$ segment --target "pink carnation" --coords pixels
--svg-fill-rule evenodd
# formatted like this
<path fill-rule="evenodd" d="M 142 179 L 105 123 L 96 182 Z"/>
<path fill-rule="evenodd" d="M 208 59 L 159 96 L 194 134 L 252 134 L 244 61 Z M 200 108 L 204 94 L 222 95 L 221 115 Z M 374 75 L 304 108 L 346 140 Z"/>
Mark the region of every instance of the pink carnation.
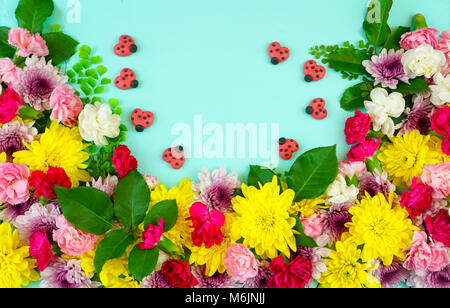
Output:
<path fill-rule="evenodd" d="M 447 209 L 441 209 L 437 214 L 432 217 L 428 215 L 425 219 L 426 228 L 430 235 L 433 240 L 443 243 L 446 247 L 450 247 L 450 220 L 449 213 Z"/>
<path fill-rule="evenodd" d="M 404 263 L 404 267 L 409 270 L 412 270 L 419 274 L 423 274 L 427 271 L 439 271 L 446 267 L 449 261 L 449 259 L 446 248 L 440 243 L 433 243 L 429 244 L 427 243 L 428 237 L 426 233 L 422 231 L 416 231 L 414 234 L 412 243 L 408 250 L 407 258 Z"/>
<path fill-rule="evenodd" d="M 438 43 L 438 50 L 442 51 L 446 56 L 447 62 L 447 67 L 450 67 L 450 29 L 445 31 L 440 34 L 440 38 L 441 38 Z"/>
<path fill-rule="evenodd" d="M 185 220 L 192 220 L 192 226 L 191 226 L 194 230 L 191 235 L 192 235 L 192 240 L 194 245 L 200 247 L 204 244 L 206 249 L 210 248 L 214 245 L 219 245 L 222 243 L 224 236 L 221 229 L 225 222 L 225 218 L 224 214 L 214 209 L 209 212 L 208 206 L 200 202 L 196 202 L 191 205 L 189 212 L 190 212 L 190 217 Z"/>
<path fill-rule="evenodd" d="M 55 261 L 54 255 L 51 249 L 51 245 L 47 237 L 45 229 L 41 231 L 35 232 L 30 239 L 30 245 L 29 252 L 32 257 L 36 259 L 36 266 L 39 271 L 43 271 L 50 263 Z"/>
<path fill-rule="evenodd" d="M 18 79 L 17 74 L 17 68 L 12 61 L 8 58 L 0 58 L 0 79 L 10 87 L 14 86 Z"/>
<path fill-rule="evenodd" d="M 316 238 L 320 235 L 323 228 L 321 221 L 322 221 L 319 215 L 315 214 L 314 215 L 308 218 L 302 218 L 301 221 L 304 229 L 305 235 L 306 235 L 312 238 Z"/>
<path fill-rule="evenodd" d="M 273 275 L 270 279 L 268 283 L 268 288 L 304 288 L 307 283 L 309 282 L 312 275 L 312 263 L 301 256 L 297 257 L 287 265 L 284 261 L 283 256 L 279 256 L 270 262 L 270 267 L 273 273 Z"/>
<path fill-rule="evenodd" d="M 379 138 L 376 142 L 374 139 L 368 138 L 370 139 L 366 139 L 363 143 L 360 143 L 352 147 L 347 156 L 350 161 L 363 161 L 367 158 L 369 158 L 373 156 L 378 149 L 381 143 L 381 138 Z"/>
<path fill-rule="evenodd" d="M 339 163 L 339 173 L 350 178 L 351 178 L 356 175 L 358 177 L 362 176 L 363 175 L 367 172 L 367 168 L 365 163 L 360 161 L 355 162 L 349 161 L 342 161 L 340 162 Z"/>
<path fill-rule="evenodd" d="M 1 93 L 0 100 L 0 123 L 5 124 L 9 122 L 14 119 L 17 115 L 18 109 L 23 105 L 22 101 L 19 95 L 11 88 L 7 88 Z"/>
<path fill-rule="evenodd" d="M 13 46 L 19 49 L 16 53 L 17 56 L 25 57 L 25 58 L 33 54 L 39 57 L 46 57 L 49 53 L 45 40 L 41 37 L 39 33 L 31 34 L 28 30 L 21 28 L 14 28 L 10 29 L 8 42 Z"/>
<path fill-rule="evenodd" d="M 432 115 L 431 120 L 431 130 L 435 131 L 440 134 L 445 135 L 449 134 L 450 130 L 450 106 L 445 105 L 443 106 L 435 109 Z"/>
<path fill-rule="evenodd" d="M 113 154 L 112 160 L 114 167 L 115 165 L 116 170 L 120 177 L 121 178 L 125 177 L 129 172 L 137 168 L 138 164 L 136 159 L 131 154 L 131 152 L 128 147 L 124 145 L 119 145 L 115 150 Z"/>
<path fill-rule="evenodd" d="M 424 165 L 423 173 L 420 178 L 423 183 L 428 185 L 433 188 L 433 199 L 443 199 L 450 195 L 450 162 L 446 162 L 444 163 L 440 163 L 433 165 Z"/>
<path fill-rule="evenodd" d="M 57 242 L 62 252 L 70 256 L 79 256 L 93 249 L 97 240 L 97 236 L 92 234 L 86 233 L 78 229 L 77 229 L 68 222 L 62 214 L 56 218 L 56 227 L 57 229 L 53 231 L 53 240 Z"/>
<path fill-rule="evenodd" d="M 150 224 L 145 230 L 142 234 L 142 240 L 143 242 L 139 244 L 140 249 L 151 249 L 155 248 L 160 241 L 161 241 L 164 231 L 163 219 L 159 219 L 157 227 L 156 225 L 154 225 Z"/>
<path fill-rule="evenodd" d="M 83 109 L 84 106 L 81 100 L 75 93 L 75 89 L 72 88 L 66 85 L 61 85 L 54 89 L 50 97 L 49 103 L 52 110 L 50 117 L 51 120 L 55 120 L 61 122 L 65 125 L 72 127 L 76 124 L 79 115 Z"/>
<path fill-rule="evenodd" d="M 406 189 L 404 190 L 401 197 L 401 206 L 406 208 L 412 219 L 416 219 L 416 216 L 420 216 L 424 211 L 430 208 L 432 204 L 432 200 L 433 188 L 430 186 L 422 184 L 418 184 L 417 178 L 414 178 L 411 187 L 411 192 Z"/>
<path fill-rule="evenodd" d="M 0 203 L 7 203 L 11 205 L 17 205 L 26 202 L 29 198 L 29 190 L 28 179 L 30 172 L 27 166 L 19 164 L 7 163 L 0 163 Z"/>
<path fill-rule="evenodd" d="M 248 279 L 255 278 L 258 274 L 258 263 L 254 255 L 248 248 L 241 244 L 235 244 L 230 245 L 225 254 L 224 263 L 228 273 L 235 279 L 240 282 L 244 282 Z"/>
<path fill-rule="evenodd" d="M 437 33 L 438 35 L 439 31 L 433 28 L 422 28 L 424 29 L 419 29 L 415 31 L 406 33 L 401 36 L 400 44 L 402 48 L 407 50 L 414 49 L 418 47 L 423 44 L 427 44 L 432 46 L 435 50 L 438 46 Z"/>
<path fill-rule="evenodd" d="M 352 144 L 360 142 L 364 142 L 369 131 L 371 127 L 371 119 L 369 114 L 365 114 L 360 111 L 356 109 L 355 116 L 347 119 L 344 133 L 345 131 L 346 140 L 347 144 Z"/>

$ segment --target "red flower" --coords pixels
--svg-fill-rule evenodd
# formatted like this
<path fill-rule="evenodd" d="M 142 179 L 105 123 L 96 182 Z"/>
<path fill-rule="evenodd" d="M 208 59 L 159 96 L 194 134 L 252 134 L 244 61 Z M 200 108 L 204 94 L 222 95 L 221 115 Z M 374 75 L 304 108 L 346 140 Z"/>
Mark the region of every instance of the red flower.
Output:
<path fill-rule="evenodd" d="M 44 197 L 47 199 L 53 199 L 57 197 L 54 187 L 57 186 L 61 186 L 70 189 L 72 186 L 71 180 L 67 175 L 63 168 L 53 167 L 49 167 L 47 173 L 40 171 L 34 171 L 31 175 L 29 179 L 29 184 L 35 188 L 35 193 L 36 197 Z"/>
<path fill-rule="evenodd" d="M 190 288 L 197 285 L 198 283 L 197 279 L 191 273 L 188 261 L 175 260 L 171 259 L 173 260 L 168 260 L 163 263 L 161 270 L 162 275 L 163 273 L 164 280 L 168 283 L 173 287 L 180 288 Z"/>
<path fill-rule="evenodd" d="M 347 156 L 350 161 L 363 161 L 367 158 L 369 158 L 373 156 L 380 146 L 381 142 L 381 138 L 379 138 L 376 142 L 374 139 L 368 138 L 370 139 L 367 139 L 362 143 L 356 145 L 352 147 Z"/>
<path fill-rule="evenodd" d="M 450 219 L 448 211 L 445 209 L 441 209 L 434 217 L 428 216 L 425 219 L 426 228 L 430 234 L 433 240 L 443 243 L 446 247 L 450 247 Z"/>
<path fill-rule="evenodd" d="M 42 271 L 51 263 L 49 262 L 55 261 L 54 255 L 51 249 L 51 245 L 47 237 L 46 233 L 44 228 L 44 230 L 36 232 L 31 236 L 30 241 L 30 246 L 29 250 L 30 256 L 36 258 L 36 264 L 38 271 Z"/>
<path fill-rule="evenodd" d="M 224 214 L 214 209 L 209 212 L 208 206 L 199 202 L 197 202 L 192 204 L 190 208 L 190 217 L 185 220 L 192 220 L 193 224 L 191 227 L 195 230 L 191 233 L 193 242 L 195 246 L 201 247 L 204 242 L 207 249 L 215 245 L 219 245 L 222 243 L 224 236 L 221 229 L 225 222 L 225 218 Z"/>
<path fill-rule="evenodd" d="M 21 107 L 23 103 L 19 95 L 11 88 L 7 88 L 1 93 L 0 98 L 0 123 L 5 124 L 11 121 L 15 117 L 17 116 L 17 110 Z"/>
<path fill-rule="evenodd" d="M 435 131 L 440 134 L 443 135 L 448 135 L 450 132 L 450 106 L 445 105 L 445 106 L 438 108 L 435 109 L 432 115 L 431 120 L 431 130 Z"/>
<path fill-rule="evenodd" d="M 360 110 L 356 110 L 354 117 L 348 118 L 346 122 L 346 126 L 344 131 L 346 136 L 346 140 L 347 144 L 352 144 L 360 142 L 360 143 L 365 141 L 367 135 L 370 130 L 371 126 L 371 119 L 369 114 L 363 114 Z"/>
<path fill-rule="evenodd" d="M 120 145 L 115 149 L 112 160 L 114 166 L 115 166 L 116 170 L 120 177 L 121 178 L 125 177 L 129 172 L 137 168 L 137 161 L 135 157 L 131 156 L 131 152 L 128 147 L 124 145 Z"/>
<path fill-rule="evenodd" d="M 432 204 L 432 200 L 433 188 L 427 185 L 417 183 L 417 178 L 414 178 L 412 184 L 410 193 L 406 188 L 403 192 L 401 198 L 401 206 L 406 208 L 412 219 L 416 219 L 416 216 L 420 216 L 424 211 L 430 208 Z"/>
<path fill-rule="evenodd" d="M 268 288 L 304 288 L 305 286 L 310 280 L 312 276 L 312 263 L 301 256 L 296 257 L 293 261 L 288 264 L 284 263 L 283 255 L 272 260 L 270 264 L 271 269 L 274 274 L 270 279 L 268 283 Z"/>
<path fill-rule="evenodd" d="M 155 248 L 160 241 L 161 241 L 164 230 L 163 219 L 159 219 L 158 224 L 158 226 L 150 224 L 145 230 L 142 234 L 142 241 L 144 242 L 139 244 L 140 249 L 151 249 Z"/>
<path fill-rule="evenodd" d="M 450 155 L 450 132 L 444 139 L 442 142 L 442 150 L 446 155 Z"/>

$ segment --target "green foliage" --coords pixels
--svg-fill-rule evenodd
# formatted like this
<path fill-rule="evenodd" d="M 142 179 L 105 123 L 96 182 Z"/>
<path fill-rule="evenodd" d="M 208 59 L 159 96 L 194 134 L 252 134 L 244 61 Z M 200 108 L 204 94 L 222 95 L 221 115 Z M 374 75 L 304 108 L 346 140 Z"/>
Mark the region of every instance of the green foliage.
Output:
<path fill-rule="evenodd" d="M 346 89 L 342 97 L 340 102 L 341 108 L 347 111 L 353 111 L 360 108 L 364 108 L 364 101 L 369 98 L 370 93 L 373 89 L 373 84 L 369 81 L 364 81 Z"/>
<path fill-rule="evenodd" d="M 409 84 L 400 81 L 395 91 L 404 94 L 402 95 L 414 94 L 418 94 L 426 91 L 430 89 L 428 85 L 424 79 L 419 77 L 414 79 L 409 80 Z"/>
<path fill-rule="evenodd" d="M 27 29 L 33 33 L 42 33 L 43 29 L 44 22 L 52 15 L 54 8 L 54 4 L 52 0 L 20 0 L 16 9 L 15 14 L 19 27 Z"/>
<path fill-rule="evenodd" d="M 384 42 L 384 46 L 387 50 L 394 49 L 399 50 L 401 49 L 400 42 L 401 36 L 406 33 L 411 31 L 411 27 L 406 27 L 400 26 L 396 28 L 395 28 L 387 39 L 385 43 Z"/>
<path fill-rule="evenodd" d="M 8 40 L 8 34 L 10 29 L 7 27 L 0 27 L 0 57 L 2 57 L 13 58 L 16 50 L 13 46 L 9 45 Z"/>
<path fill-rule="evenodd" d="M 253 186 L 259 188 L 260 183 L 261 184 L 263 185 L 267 183 L 272 182 L 274 176 L 277 176 L 275 172 L 273 170 L 259 166 L 251 165 L 248 177 L 248 184 L 249 186 Z"/>
<path fill-rule="evenodd" d="M 365 30 L 366 36 L 369 42 L 375 46 L 382 46 L 386 41 L 391 33 L 391 30 L 387 22 L 388 22 L 389 14 L 393 4 L 393 0 L 372 0 L 369 5 L 365 20 L 363 24 L 363 29 Z"/>
<path fill-rule="evenodd" d="M 69 36 L 63 33 L 59 32 L 55 32 L 53 33 L 47 33 L 43 35 L 43 39 L 46 41 L 48 49 L 49 49 L 50 53 L 46 58 L 47 61 L 52 60 L 52 65 L 57 65 L 70 59 L 76 52 L 76 48 L 79 43 L 75 40 Z"/>
<path fill-rule="evenodd" d="M 154 205 L 147 214 L 144 221 L 144 228 L 151 224 L 154 225 L 158 225 L 159 219 L 163 219 L 164 228 L 164 232 L 170 231 L 175 225 L 177 221 L 178 217 L 178 209 L 177 205 L 176 200 L 166 200 L 161 202 Z"/>
<path fill-rule="evenodd" d="M 291 217 L 295 218 L 296 220 L 296 224 L 293 229 L 300 233 L 295 235 L 296 243 L 297 247 L 304 247 L 313 248 L 318 247 L 318 246 L 314 239 L 313 239 L 305 234 L 301 220 L 296 216 L 291 215 Z"/>
<path fill-rule="evenodd" d="M 131 274 L 136 280 L 141 281 L 147 276 L 151 274 L 154 270 L 156 266 L 158 260 L 159 254 L 159 249 L 155 248 L 151 249 L 140 249 L 139 245 L 135 245 L 133 249 L 130 254 L 128 262 L 128 267 Z"/>
<path fill-rule="evenodd" d="M 295 161 L 290 170 L 287 177 L 287 185 L 296 192 L 295 201 L 298 202 L 307 199 L 313 199 L 318 197 L 323 194 L 331 183 L 336 179 L 338 172 L 338 160 L 336 154 L 336 146 L 330 146 L 332 147 L 316 148 L 302 155 Z"/>
<path fill-rule="evenodd" d="M 94 266 L 98 274 L 100 274 L 102 270 L 105 263 L 109 260 L 119 258 L 123 256 L 126 250 L 129 245 L 133 244 L 134 240 L 133 235 L 129 230 L 121 229 L 109 232 L 106 236 L 99 244 L 94 258 Z"/>

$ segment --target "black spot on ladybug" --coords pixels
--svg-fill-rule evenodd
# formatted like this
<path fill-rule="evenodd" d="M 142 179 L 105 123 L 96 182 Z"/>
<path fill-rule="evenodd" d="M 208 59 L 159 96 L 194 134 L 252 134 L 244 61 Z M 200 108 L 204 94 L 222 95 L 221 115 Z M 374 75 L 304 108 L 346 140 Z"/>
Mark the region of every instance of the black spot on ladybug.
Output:
<path fill-rule="evenodd" d="M 306 109 L 306 113 L 308 114 L 312 114 L 313 112 L 313 108 L 310 106 L 309 105 Z"/>
<path fill-rule="evenodd" d="M 137 88 L 139 86 L 139 82 L 137 80 L 133 80 L 131 83 L 131 87 L 133 88 Z"/>

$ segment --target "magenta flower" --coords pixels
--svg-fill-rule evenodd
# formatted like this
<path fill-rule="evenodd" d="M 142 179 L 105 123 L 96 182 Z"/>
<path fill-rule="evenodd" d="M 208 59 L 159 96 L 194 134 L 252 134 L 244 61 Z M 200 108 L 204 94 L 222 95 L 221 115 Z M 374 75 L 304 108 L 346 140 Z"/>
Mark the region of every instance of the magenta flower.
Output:
<path fill-rule="evenodd" d="M 376 55 L 372 56 L 371 60 L 366 60 L 362 62 L 363 65 L 366 69 L 372 76 L 375 80 L 374 86 L 381 83 L 384 88 L 388 87 L 392 89 L 396 89 L 399 81 L 402 81 L 409 84 L 409 79 L 406 73 L 405 73 L 403 65 L 401 61 L 403 54 L 403 50 L 396 51 L 392 48 L 388 53 L 386 49 L 383 49 L 379 56 Z"/>
<path fill-rule="evenodd" d="M 411 191 L 407 189 L 404 190 L 401 197 L 401 206 L 406 208 L 412 219 L 414 219 L 418 216 L 422 215 L 423 212 L 431 207 L 433 199 L 432 200 L 433 188 L 430 186 L 418 183 L 417 178 L 414 178 L 410 187 Z"/>
<path fill-rule="evenodd" d="M 51 245 L 47 237 L 45 228 L 41 231 L 35 232 L 30 239 L 30 246 L 29 251 L 30 255 L 36 259 L 36 264 L 38 271 L 43 271 L 50 263 L 55 261 L 54 255 L 51 249 Z"/>
<path fill-rule="evenodd" d="M 200 247 L 204 244 L 207 249 L 215 245 L 219 245 L 222 243 L 224 236 L 221 229 L 225 222 L 225 216 L 220 212 L 214 209 L 209 212 L 208 206 L 200 202 L 196 202 L 191 205 L 190 211 L 190 217 L 186 220 L 192 220 L 193 225 L 191 227 L 195 229 L 192 233 L 192 239 L 194 245 Z"/>
<path fill-rule="evenodd" d="M 2 92 L 0 96 L 0 123 L 5 124 L 9 122 L 15 118 L 19 109 L 23 103 L 21 99 L 17 93 L 11 88 L 8 88 Z"/>
<path fill-rule="evenodd" d="M 345 128 L 344 133 L 345 131 L 346 140 L 347 144 L 352 144 L 360 142 L 364 142 L 368 133 L 370 130 L 372 121 L 369 114 L 363 114 L 360 110 L 356 110 L 354 116 L 347 119 Z"/>
<path fill-rule="evenodd" d="M 160 241 L 161 241 L 164 230 L 163 219 L 159 219 L 157 227 L 156 225 L 154 225 L 150 224 L 145 230 L 142 234 L 142 240 L 143 242 L 139 244 L 140 249 L 151 249 L 155 248 Z"/>
<path fill-rule="evenodd" d="M 368 138 L 362 143 L 353 146 L 349 152 L 347 156 L 350 161 L 363 161 L 367 158 L 371 158 L 373 156 L 380 146 L 381 142 L 381 138 L 379 138 L 376 142 L 373 138 Z"/>

